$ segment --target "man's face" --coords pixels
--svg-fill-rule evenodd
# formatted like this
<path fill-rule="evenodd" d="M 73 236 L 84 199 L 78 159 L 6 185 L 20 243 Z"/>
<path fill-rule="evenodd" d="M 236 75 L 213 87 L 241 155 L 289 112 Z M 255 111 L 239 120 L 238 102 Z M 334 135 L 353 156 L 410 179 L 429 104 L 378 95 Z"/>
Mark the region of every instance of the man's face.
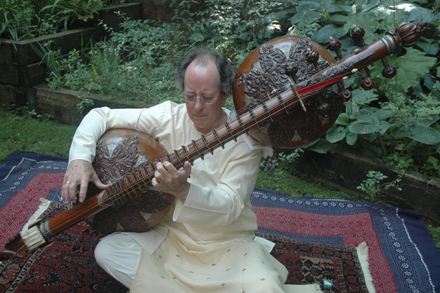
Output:
<path fill-rule="evenodd" d="M 219 77 L 216 65 L 211 59 L 208 62 L 202 65 L 197 65 L 195 60 L 188 67 L 185 74 L 184 93 L 197 96 L 197 99 L 193 102 L 186 102 L 187 111 L 197 131 L 202 133 L 206 133 L 218 126 L 217 122 L 223 118 L 222 106 L 227 97 L 227 96 L 221 93 L 218 84 Z M 200 97 L 218 97 L 216 101 L 212 104 L 206 104 L 200 100 Z"/>

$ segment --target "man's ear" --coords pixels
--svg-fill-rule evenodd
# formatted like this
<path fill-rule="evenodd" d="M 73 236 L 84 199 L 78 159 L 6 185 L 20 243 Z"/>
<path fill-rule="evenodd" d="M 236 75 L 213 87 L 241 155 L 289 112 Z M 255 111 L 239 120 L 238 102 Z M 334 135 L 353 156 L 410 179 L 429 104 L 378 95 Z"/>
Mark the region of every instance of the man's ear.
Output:
<path fill-rule="evenodd" d="M 220 95 L 220 97 L 222 101 L 222 103 L 225 103 L 229 95 L 225 93 L 222 92 Z"/>

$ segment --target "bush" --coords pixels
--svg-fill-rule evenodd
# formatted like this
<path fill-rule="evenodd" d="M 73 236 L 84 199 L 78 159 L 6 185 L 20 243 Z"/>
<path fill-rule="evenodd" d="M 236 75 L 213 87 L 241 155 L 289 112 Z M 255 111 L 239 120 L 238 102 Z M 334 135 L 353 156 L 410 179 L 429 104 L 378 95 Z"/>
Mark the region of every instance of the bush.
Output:
<path fill-rule="evenodd" d="M 117 3 L 117 0 L 73 0 L 71 1 L 63 0 L 0 0 L 0 37 L 18 41 L 25 39 L 38 37 L 63 31 L 71 28 L 76 20 L 80 25 L 92 19 L 100 8 Z"/>

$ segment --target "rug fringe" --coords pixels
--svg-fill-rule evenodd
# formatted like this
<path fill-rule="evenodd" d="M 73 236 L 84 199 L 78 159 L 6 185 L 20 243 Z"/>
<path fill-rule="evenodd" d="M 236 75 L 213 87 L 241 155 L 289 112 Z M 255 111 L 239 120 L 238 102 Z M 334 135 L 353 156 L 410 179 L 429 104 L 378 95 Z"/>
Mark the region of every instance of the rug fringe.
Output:
<path fill-rule="evenodd" d="M 20 232 L 21 233 L 24 231 L 28 230 L 28 228 L 32 223 L 36 222 L 39 218 L 46 210 L 49 206 L 51 202 L 52 201 L 45 199 L 47 198 L 40 198 L 40 202 L 41 202 L 39 206 L 32 216 L 31 216 L 23 227 Z"/>
<path fill-rule="evenodd" d="M 369 293 L 375 293 L 376 291 L 374 287 L 373 279 L 369 268 L 369 250 L 366 242 L 361 242 L 363 243 L 360 243 L 356 249 L 357 249 L 358 256 L 361 266 L 365 279 L 366 286 Z"/>

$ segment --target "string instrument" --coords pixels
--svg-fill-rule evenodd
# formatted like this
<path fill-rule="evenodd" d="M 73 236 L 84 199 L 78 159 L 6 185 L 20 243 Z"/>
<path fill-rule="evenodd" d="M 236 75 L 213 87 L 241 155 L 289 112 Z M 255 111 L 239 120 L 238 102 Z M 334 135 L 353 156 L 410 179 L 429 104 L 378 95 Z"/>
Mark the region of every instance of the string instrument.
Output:
<path fill-rule="evenodd" d="M 350 101 L 351 92 L 344 88 L 343 80 L 358 72 L 362 75 L 361 86 L 367 90 L 374 88 L 374 82 L 366 73 L 364 68 L 380 59 L 384 64 L 383 76 L 391 78 L 398 72 L 386 62 L 385 56 L 398 52 L 403 47 L 413 46 L 421 37 L 424 30 L 423 24 L 415 22 L 406 22 L 399 25 L 395 32 L 388 32 L 369 46 L 365 46 L 363 39 L 364 32 L 362 28 L 354 27 L 350 34 L 361 43 L 362 48 L 356 50 L 350 55 L 344 58 L 340 52 L 341 42 L 336 39 L 330 39 L 328 48 L 334 51 L 339 61 L 336 61 L 328 51 L 318 44 L 308 39 L 297 37 L 283 37 L 271 40 L 254 50 L 243 62 L 236 73 L 233 90 L 234 104 L 237 114 L 235 119 L 213 130 L 187 146 L 168 154 L 160 144 L 149 136 L 134 131 L 122 130 L 110 130 L 99 140 L 94 167 L 103 182 L 112 183 L 111 187 L 104 190 L 91 191 L 86 200 L 52 219 L 30 225 L 29 229 L 13 237 L 0 253 L 0 260 L 4 260 L 17 256 L 22 256 L 29 250 L 46 245 L 57 234 L 86 219 L 96 228 L 105 234 L 120 230 L 141 232 L 149 229 L 162 219 L 171 207 L 175 197 L 149 188 L 154 177 L 155 161 L 169 161 L 179 170 L 187 160 L 191 163 L 209 153 L 242 135 L 247 132 L 260 142 L 270 145 L 293 148 L 308 144 L 321 136 L 332 126 L 342 108 L 344 101 Z"/>

